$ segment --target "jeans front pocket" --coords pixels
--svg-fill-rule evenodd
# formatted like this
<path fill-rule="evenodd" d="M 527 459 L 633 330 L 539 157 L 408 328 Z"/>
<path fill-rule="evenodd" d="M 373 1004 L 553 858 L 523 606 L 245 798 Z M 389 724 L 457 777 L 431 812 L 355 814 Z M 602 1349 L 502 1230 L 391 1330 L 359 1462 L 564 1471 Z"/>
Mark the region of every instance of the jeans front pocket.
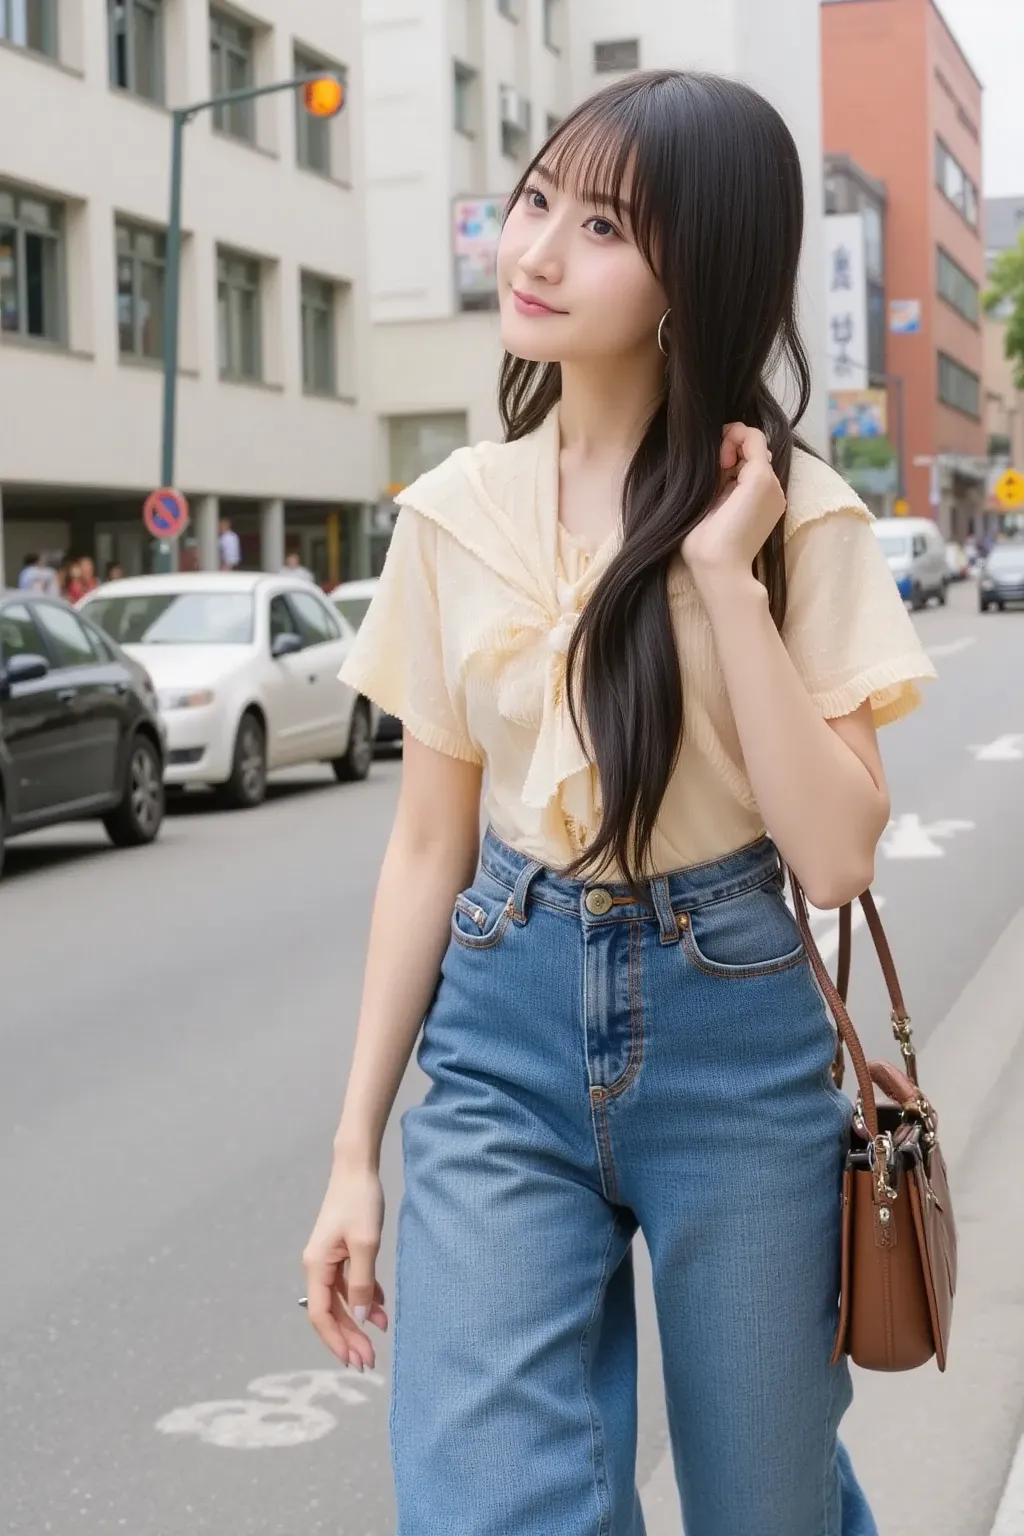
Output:
<path fill-rule="evenodd" d="M 706 974 L 729 978 L 758 978 L 780 973 L 802 963 L 805 953 L 796 922 L 787 905 L 778 879 L 774 876 L 765 884 L 695 908 L 679 917 L 684 949 L 691 962 Z"/>
<path fill-rule="evenodd" d="M 465 948 L 476 949 L 492 948 L 501 941 L 513 912 L 513 895 L 498 881 L 484 871 L 478 871 L 472 885 L 456 896 L 451 919 L 451 935 L 453 940 Z"/>

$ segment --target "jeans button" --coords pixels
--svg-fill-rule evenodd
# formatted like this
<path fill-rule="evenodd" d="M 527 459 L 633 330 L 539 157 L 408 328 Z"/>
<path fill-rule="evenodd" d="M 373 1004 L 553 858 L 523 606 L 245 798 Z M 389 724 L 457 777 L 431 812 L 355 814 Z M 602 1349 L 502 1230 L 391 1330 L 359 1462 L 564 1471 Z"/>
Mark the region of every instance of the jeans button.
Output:
<path fill-rule="evenodd" d="M 588 890 L 585 897 L 585 906 L 592 915 L 599 916 L 605 915 L 610 911 L 613 904 L 612 898 L 605 889 L 599 887 Z"/>

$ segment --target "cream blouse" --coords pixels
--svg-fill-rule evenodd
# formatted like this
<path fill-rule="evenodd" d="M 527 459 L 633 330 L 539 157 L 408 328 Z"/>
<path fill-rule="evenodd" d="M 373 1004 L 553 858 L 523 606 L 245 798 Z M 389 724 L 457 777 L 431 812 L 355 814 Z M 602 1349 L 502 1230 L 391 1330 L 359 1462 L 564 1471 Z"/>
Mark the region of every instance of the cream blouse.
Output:
<path fill-rule="evenodd" d="M 484 804 L 491 826 L 512 847 L 557 869 L 585 849 L 601 818 L 598 775 L 572 724 L 565 693 L 566 653 L 577 617 L 620 541 L 617 533 L 592 553 L 562 529 L 558 517 L 560 439 L 557 407 L 534 433 L 516 442 L 460 449 L 397 496 L 401 508 L 378 589 L 341 673 L 342 680 L 402 719 L 408 733 L 442 753 L 485 767 Z M 863 503 L 828 465 L 797 449 L 793 459 L 785 521 L 789 596 L 783 640 L 817 710 L 826 718 L 843 717 L 870 697 L 878 725 L 900 718 L 920 702 L 916 682 L 935 675 L 892 579 Z M 685 739 L 662 805 L 648 873 L 661 873 L 723 856 L 759 837 L 765 829 L 750 786 L 707 615 L 681 556 L 670 571 L 669 588 L 684 690 Z"/>

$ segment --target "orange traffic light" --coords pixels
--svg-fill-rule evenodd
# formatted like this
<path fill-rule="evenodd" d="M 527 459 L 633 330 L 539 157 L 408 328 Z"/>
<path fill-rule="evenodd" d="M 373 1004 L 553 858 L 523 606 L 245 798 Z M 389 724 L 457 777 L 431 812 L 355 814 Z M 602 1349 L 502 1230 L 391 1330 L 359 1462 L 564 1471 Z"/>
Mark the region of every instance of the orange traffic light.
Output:
<path fill-rule="evenodd" d="M 333 117 L 341 111 L 345 103 L 345 86 L 337 77 L 326 75 L 307 82 L 303 89 L 303 98 L 305 109 L 311 116 L 323 119 Z"/>

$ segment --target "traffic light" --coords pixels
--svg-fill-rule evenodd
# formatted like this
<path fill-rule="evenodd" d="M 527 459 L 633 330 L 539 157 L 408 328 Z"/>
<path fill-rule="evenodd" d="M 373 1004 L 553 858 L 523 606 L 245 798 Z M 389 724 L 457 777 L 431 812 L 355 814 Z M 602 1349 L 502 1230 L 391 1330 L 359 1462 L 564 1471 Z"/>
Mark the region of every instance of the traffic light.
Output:
<path fill-rule="evenodd" d="M 333 75 L 323 75 L 309 81 L 303 86 L 303 101 L 305 109 L 311 116 L 321 119 L 333 118 L 341 111 L 345 103 L 346 92 L 344 83 Z"/>

